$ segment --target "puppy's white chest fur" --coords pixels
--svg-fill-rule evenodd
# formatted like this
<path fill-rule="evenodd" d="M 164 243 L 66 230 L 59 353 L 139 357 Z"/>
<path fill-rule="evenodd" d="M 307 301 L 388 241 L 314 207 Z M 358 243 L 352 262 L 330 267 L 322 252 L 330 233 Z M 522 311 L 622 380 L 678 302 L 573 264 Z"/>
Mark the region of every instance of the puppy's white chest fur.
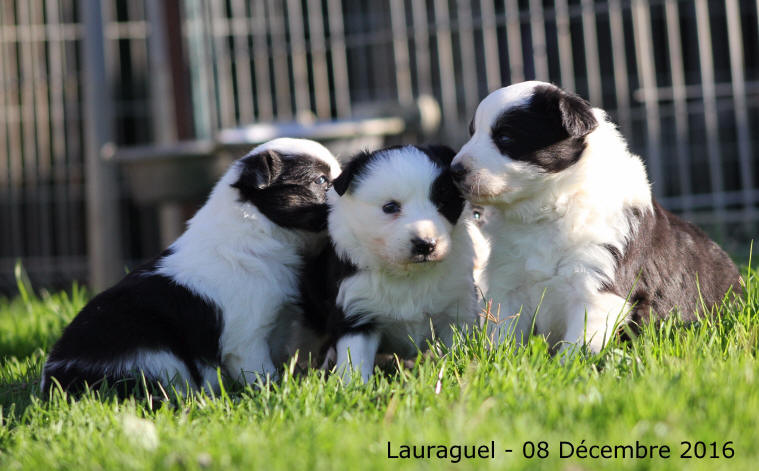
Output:
<path fill-rule="evenodd" d="M 473 324 L 476 316 L 473 286 L 473 247 L 463 223 L 454 236 L 455 256 L 432 267 L 425 267 L 406 276 L 370 270 L 363 270 L 344 280 L 338 294 L 337 303 L 344 311 L 347 317 L 360 317 L 375 323 L 382 334 L 380 349 L 406 355 L 413 355 L 418 348 L 423 348 L 427 340 L 431 339 L 433 332 L 447 343 L 451 336 L 451 325 L 463 326 Z"/>

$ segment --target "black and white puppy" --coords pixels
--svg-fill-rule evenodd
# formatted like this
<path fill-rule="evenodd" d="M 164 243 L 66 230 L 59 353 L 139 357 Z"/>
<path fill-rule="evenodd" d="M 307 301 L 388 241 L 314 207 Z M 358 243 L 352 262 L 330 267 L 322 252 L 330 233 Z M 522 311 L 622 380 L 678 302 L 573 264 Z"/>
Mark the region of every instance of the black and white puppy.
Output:
<path fill-rule="evenodd" d="M 251 382 L 257 374 L 276 376 L 276 369 L 270 357 L 270 333 L 279 320 L 282 310 L 297 299 L 300 272 L 305 254 L 317 254 L 326 242 L 327 207 L 326 195 L 332 181 L 339 173 L 339 164 L 328 150 L 316 142 L 297 139 L 276 139 L 258 147 L 232 165 L 214 188 L 208 200 L 188 223 L 188 228 L 161 256 L 133 271 L 117 284 L 93 298 L 72 321 L 51 351 L 44 369 L 41 387 L 45 391 L 57 380 L 64 389 L 81 389 L 85 382 L 94 387 L 105 379 L 110 383 L 135 381 L 143 373 L 148 381 L 173 382 L 179 388 L 218 388 L 217 367 L 239 381 Z"/>
<path fill-rule="evenodd" d="M 452 172 L 465 195 L 472 203 L 493 206 L 499 213 L 486 230 L 493 239 L 487 274 L 493 307 L 503 321 L 494 328 L 500 337 L 513 333 L 520 342 L 533 332 L 547 337 L 550 345 L 562 349 L 585 342 L 591 351 L 599 352 L 613 334 L 617 322 L 644 322 L 652 315 L 665 317 L 675 307 L 685 319 L 694 319 L 702 297 L 708 308 L 720 302 L 729 289 L 739 290 L 739 273 L 729 257 L 699 229 L 666 211 L 653 199 L 643 162 L 629 151 L 625 141 L 601 109 L 592 109 L 587 102 L 550 84 L 535 81 L 516 84 L 491 93 L 479 105 L 470 126 L 471 137 L 452 161 Z"/>
<path fill-rule="evenodd" d="M 470 231 L 473 226 L 468 216 L 462 216 L 464 201 L 450 176 L 449 165 L 455 152 L 445 147 L 424 147 L 404 146 L 360 154 L 349 162 L 329 193 L 329 233 L 333 243 L 305 271 L 302 296 L 306 323 L 314 330 L 323 334 L 328 344 L 336 347 L 337 372 L 344 375 L 358 369 L 364 382 L 372 375 L 377 351 L 405 356 L 413 355 L 435 336 L 448 345 L 452 342 L 453 326 L 465 327 L 476 323 L 477 316 L 473 274 L 474 249 Z"/>

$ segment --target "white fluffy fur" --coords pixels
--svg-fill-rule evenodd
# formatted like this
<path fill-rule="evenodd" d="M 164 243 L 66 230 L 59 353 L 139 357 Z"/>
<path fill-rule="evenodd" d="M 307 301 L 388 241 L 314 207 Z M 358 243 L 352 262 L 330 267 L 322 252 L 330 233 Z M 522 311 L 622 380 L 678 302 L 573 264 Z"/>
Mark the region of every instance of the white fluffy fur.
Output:
<path fill-rule="evenodd" d="M 211 300 L 221 308 L 223 319 L 223 329 L 220 342 L 222 364 L 227 373 L 243 381 L 252 382 L 257 374 L 276 376 L 276 369 L 270 355 L 269 336 L 284 311 L 290 308 L 298 293 L 298 274 L 302 261 L 302 254 L 316 250 L 323 245 L 326 235 L 282 228 L 268 219 L 252 204 L 239 201 L 239 194 L 230 185 L 238 179 L 241 167 L 233 165 L 215 186 L 207 202 L 189 222 L 186 232 L 172 244 L 173 253 L 162 260 L 157 273 L 170 277 L 197 294 Z M 316 142 L 298 139 L 276 139 L 254 149 L 253 153 L 271 149 L 281 153 L 306 154 L 319 158 L 330 165 L 332 179 L 339 174 L 339 164 L 327 149 Z M 182 377 L 191 380 L 180 371 Z"/>
<path fill-rule="evenodd" d="M 365 316 L 379 323 L 383 350 L 411 356 L 431 338 L 431 326 L 438 338 L 449 345 L 453 339 L 451 325 L 466 326 L 476 322 L 476 308 L 473 280 L 474 247 L 470 232 L 471 222 L 464 213 L 454 226 L 441 215 L 429 198 L 429 187 L 441 171 L 420 151 L 412 147 L 394 150 L 385 158 L 377 159 L 362 178 L 341 198 L 332 190 L 328 196 L 330 204 L 329 231 L 339 256 L 354 263 L 360 270 L 342 282 L 336 302 L 348 316 Z M 361 372 L 364 382 L 370 377 L 380 339 L 376 334 L 348 336 L 337 344 L 338 370 L 348 371 L 349 362 Z M 438 242 L 436 260 L 423 263 L 411 263 L 411 240 L 415 237 L 435 238 Z M 402 210 L 396 215 L 382 213 L 382 206 L 391 200 L 401 204 Z"/>
<path fill-rule="evenodd" d="M 495 91 L 482 101 L 475 115 L 475 133 L 455 157 L 453 164 L 460 163 L 469 169 L 464 186 L 472 188 L 468 198 L 474 203 L 492 205 L 499 213 L 486 230 L 492 239 L 492 250 L 487 271 L 488 285 L 487 297 L 494 299 L 492 310 L 500 322 L 491 324 L 491 332 L 502 340 L 513 333 L 518 341 L 524 342 L 534 321 L 535 333 L 545 335 L 550 344 L 562 348 L 584 342 L 594 351 L 600 351 L 613 333 L 613 325 L 628 315 L 629 307 L 622 297 L 600 291 L 603 279 L 613 279 L 615 264 L 612 254 L 601 246 L 610 245 L 623 252 L 626 241 L 637 230 L 628 223 L 624 208 L 651 209 L 651 194 L 644 166 L 639 158 L 628 151 L 626 143 L 602 110 L 593 110 L 600 126 L 587 136 L 587 147 L 577 163 L 558 173 L 547 173 L 532 164 L 512 160 L 498 152 L 489 134 L 493 123 L 504 110 L 525 102 L 538 82 L 527 82 Z M 533 315 L 540 307 L 536 320 Z"/>

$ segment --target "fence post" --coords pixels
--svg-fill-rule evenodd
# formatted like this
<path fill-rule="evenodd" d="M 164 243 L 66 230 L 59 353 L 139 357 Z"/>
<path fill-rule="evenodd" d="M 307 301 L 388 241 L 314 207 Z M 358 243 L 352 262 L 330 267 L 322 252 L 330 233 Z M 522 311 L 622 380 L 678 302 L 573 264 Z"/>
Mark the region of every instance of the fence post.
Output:
<path fill-rule="evenodd" d="M 119 192 L 117 170 L 113 162 L 109 162 L 103 158 L 103 148 L 111 144 L 112 134 L 112 112 L 110 90 L 105 65 L 103 23 L 103 18 L 100 0 L 82 0 L 80 4 L 80 16 L 83 20 L 85 35 L 81 43 L 83 62 L 84 98 L 86 203 L 88 264 L 91 290 L 99 291 L 118 280 L 123 272 L 119 203 Z"/>

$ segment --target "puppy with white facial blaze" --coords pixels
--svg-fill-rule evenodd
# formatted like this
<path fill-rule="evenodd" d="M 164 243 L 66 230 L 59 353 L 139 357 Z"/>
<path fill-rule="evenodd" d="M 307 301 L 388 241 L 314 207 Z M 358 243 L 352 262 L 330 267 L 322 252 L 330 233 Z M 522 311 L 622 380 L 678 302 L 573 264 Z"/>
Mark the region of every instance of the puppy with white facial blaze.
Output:
<path fill-rule="evenodd" d="M 327 346 L 335 345 L 338 371 L 345 375 L 353 369 L 358 369 L 364 382 L 371 376 L 377 352 L 413 355 L 435 336 L 450 346 L 453 338 L 452 326 L 467 327 L 476 323 L 476 300 L 473 279 L 474 248 L 470 232 L 470 218 L 462 214 L 464 203 L 449 174 L 449 165 L 454 153 L 448 148 L 436 146 L 422 147 L 405 146 L 360 154 L 348 163 L 329 193 L 329 233 L 333 243 L 305 270 L 302 287 L 303 309 L 307 326 L 327 337 Z"/>
<path fill-rule="evenodd" d="M 316 142 L 297 139 L 276 139 L 258 147 L 232 165 L 214 188 L 208 200 L 188 223 L 187 230 L 159 257 L 133 271 L 117 284 L 93 298 L 72 321 L 52 350 L 44 368 L 41 388 L 46 392 L 56 380 L 66 390 L 79 391 L 87 384 L 92 388 L 106 380 L 111 384 L 125 384 L 125 391 L 139 383 L 142 375 L 150 382 L 173 383 L 182 391 L 184 387 L 218 389 L 217 368 L 242 382 L 252 382 L 258 374 L 276 376 L 277 371 L 269 353 L 286 340 L 269 338 L 277 323 L 290 321 L 290 311 L 298 298 L 298 282 L 305 255 L 318 253 L 326 243 L 327 189 L 340 170 L 338 163 L 328 150 Z"/>
<path fill-rule="evenodd" d="M 627 144 L 601 109 L 593 109 L 582 99 L 544 82 L 524 82 L 497 90 L 481 101 L 470 126 L 471 137 L 454 158 L 451 170 L 466 198 L 474 204 L 489 205 L 498 213 L 485 231 L 491 236 L 492 249 L 487 271 L 488 297 L 493 299 L 492 313 L 501 319 L 489 327 L 502 340 L 512 334 L 522 343 L 532 333 L 546 336 L 551 346 L 561 349 L 584 343 L 594 352 L 599 352 L 621 324 L 637 326 L 651 318 L 665 317 L 676 307 L 685 319 L 695 319 L 703 301 L 710 310 L 729 290 L 740 291 L 738 271 L 728 256 L 700 230 L 663 209 L 652 197 L 645 169 L 640 159 L 628 151 Z"/>

